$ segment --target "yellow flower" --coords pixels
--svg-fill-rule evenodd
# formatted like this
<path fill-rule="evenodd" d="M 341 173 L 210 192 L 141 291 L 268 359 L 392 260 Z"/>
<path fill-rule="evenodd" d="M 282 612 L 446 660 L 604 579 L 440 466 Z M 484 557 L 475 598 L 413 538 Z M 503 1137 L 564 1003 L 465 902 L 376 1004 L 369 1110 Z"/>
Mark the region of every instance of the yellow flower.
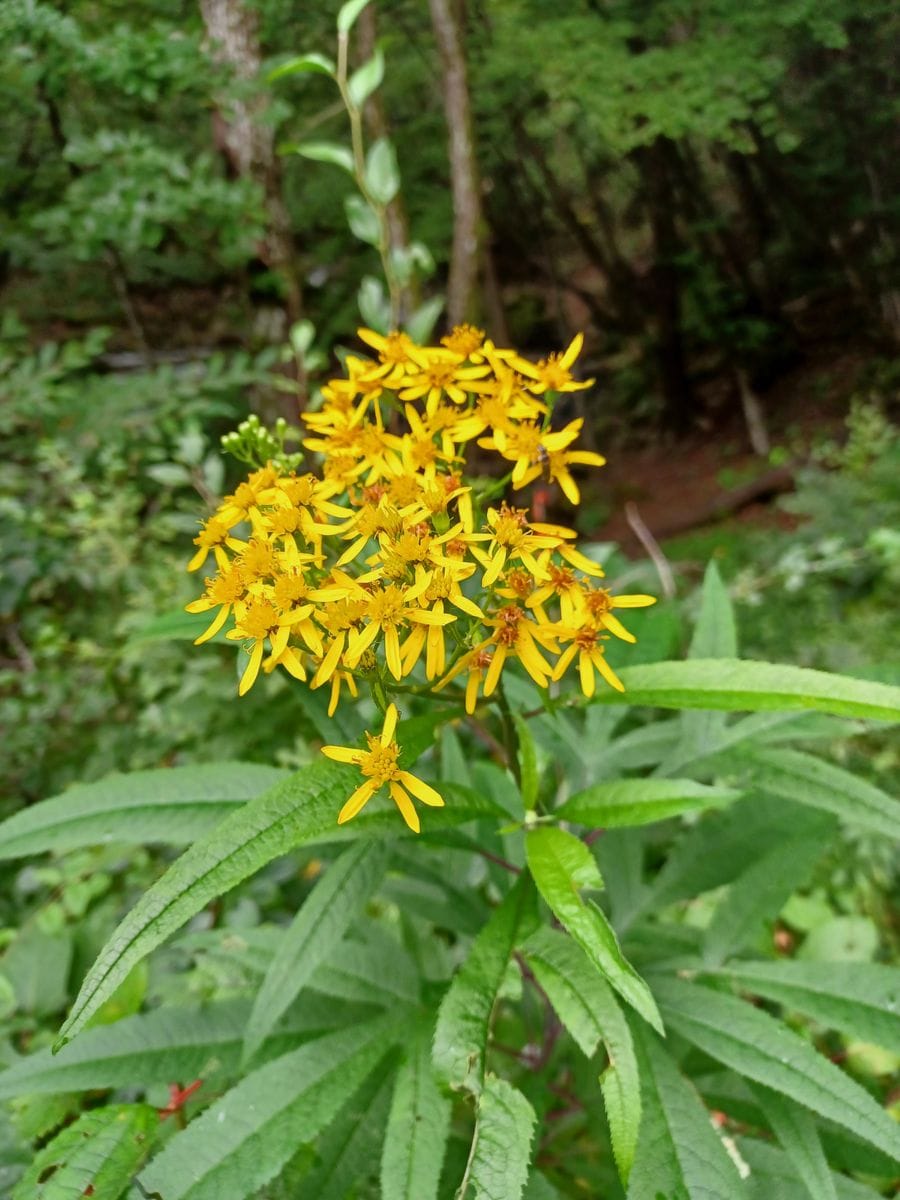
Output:
<path fill-rule="evenodd" d="M 534 554 L 542 549 L 555 547 L 559 541 L 557 533 L 547 534 L 540 531 L 553 528 L 529 525 L 526 509 L 516 509 L 503 503 L 499 509 L 489 509 L 487 515 L 488 532 L 466 535 L 469 542 L 488 541 L 488 547 L 485 552 L 473 545 L 472 554 L 485 568 L 482 585 L 489 588 L 502 572 L 508 559 L 519 559 L 536 578 L 543 578 L 544 572 Z"/>
<path fill-rule="evenodd" d="M 193 541 L 199 548 L 188 564 L 188 571 L 194 571 L 204 566 L 210 552 L 214 553 L 218 567 L 222 569 L 228 566 L 228 558 L 223 548 L 231 543 L 230 532 L 230 526 L 215 515 L 204 523 L 200 533 Z"/>
<path fill-rule="evenodd" d="M 585 696 L 589 698 L 593 696 L 595 689 L 595 669 L 615 689 L 622 692 L 624 687 L 606 660 L 601 642 L 606 635 L 600 625 L 592 623 L 582 625 L 579 629 L 566 630 L 558 628 L 557 633 L 560 640 L 568 640 L 571 636 L 571 643 L 561 654 L 551 676 L 555 680 L 559 680 L 577 655 L 581 687 Z"/>
<path fill-rule="evenodd" d="M 496 450 L 503 458 L 514 463 L 511 482 L 515 488 L 520 488 L 540 473 L 544 463 L 552 452 L 559 452 L 577 438 L 584 421 L 579 417 L 557 432 L 545 430 L 535 422 L 523 422 L 508 429 L 495 429 L 492 436 L 479 439 L 478 445 L 484 448 Z"/>
<path fill-rule="evenodd" d="M 441 399 L 445 396 L 458 405 L 465 405 L 470 393 L 482 390 L 486 385 L 478 383 L 491 369 L 486 365 L 464 367 L 465 358 L 446 349 L 424 349 L 416 347 L 409 354 L 420 370 L 408 376 L 399 392 L 400 400 L 409 401 L 426 398 L 426 411 L 430 414 L 439 408 Z"/>
<path fill-rule="evenodd" d="M 511 362 L 515 369 L 532 381 L 527 384 L 528 389 L 540 395 L 546 391 L 567 392 L 588 388 L 594 383 L 593 379 L 581 382 L 576 381 L 572 378 L 570 369 L 581 350 L 584 336 L 580 333 L 575 336 L 567 349 L 562 354 L 552 354 L 535 365 L 517 355 Z"/>
<path fill-rule="evenodd" d="M 373 795 L 386 784 L 407 826 L 414 832 L 420 832 L 420 822 L 409 793 L 429 806 L 440 807 L 444 805 L 443 798 L 431 787 L 409 772 L 399 769 L 400 748 L 395 739 L 398 712 L 395 704 L 390 704 L 385 715 L 381 737 L 366 732 L 368 750 L 328 745 L 322 747 L 322 753 L 333 760 L 357 765 L 366 779 L 352 794 L 338 815 L 338 824 L 343 824 L 357 815 Z"/>
<path fill-rule="evenodd" d="M 250 659 L 243 673 L 239 686 L 239 695 L 244 696 L 256 680 L 262 662 L 266 640 L 270 645 L 272 666 L 277 665 L 285 658 L 294 668 L 291 673 L 306 678 L 299 660 L 289 650 L 288 643 L 291 631 L 291 625 L 304 618 L 312 611 L 312 606 L 305 606 L 295 610 L 288 616 L 283 616 L 268 598 L 251 596 L 248 601 L 237 603 L 235 627 L 225 636 L 233 640 L 252 640 Z"/>
<path fill-rule="evenodd" d="M 582 593 L 582 605 L 591 618 L 617 637 L 627 642 L 633 643 L 637 640 L 621 623 L 611 610 L 617 608 L 635 608 L 646 607 L 656 603 L 656 598 L 648 595 L 640 594 L 621 595 L 615 597 L 606 589 L 592 587 Z"/>
<path fill-rule="evenodd" d="M 607 461 L 601 454 L 589 451 L 550 450 L 529 468 L 514 486 L 523 487 L 546 472 L 549 482 L 558 482 L 566 498 L 574 505 L 580 504 L 580 490 L 568 467 L 573 465 L 603 466 Z"/>
<path fill-rule="evenodd" d="M 224 625 L 235 604 L 245 596 L 246 584 L 238 567 L 228 565 L 214 576 L 205 580 L 205 595 L 186 606 L 186 611 L 193 613 L 206 612 L 217 606 L 220 610 L 207 629 L 193 643 L 199 645 L 211 639 Z"/>
<path fill-rule="evenodd" d="M 403 666 L 400 643 L 400 632 L 410 623 L 433 625 L 451 624 L 456 618 L 452 615 L 421 609 L 413 603 L 426 589 L 430 580 L 429 573 L 422 573 L 413 585 L 406 587 L 393 584 L 371 593 L 368 609 L 368 624 L 351 635 L 347 652 L 348 666 L 354 667 L 364 652 L 375 641 L 379 634 L 383 634 L 385 660 L 392 675 L 399 681 L 403 676 Z"/>

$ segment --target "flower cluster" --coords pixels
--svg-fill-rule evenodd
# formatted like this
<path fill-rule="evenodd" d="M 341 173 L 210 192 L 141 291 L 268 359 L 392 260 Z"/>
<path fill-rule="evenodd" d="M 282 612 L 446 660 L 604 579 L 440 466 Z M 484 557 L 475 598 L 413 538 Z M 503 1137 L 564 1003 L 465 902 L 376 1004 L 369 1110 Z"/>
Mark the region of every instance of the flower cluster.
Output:
<path fill-rule="evenodd" d="M 576 667 L 585 696 L 593 695 L 597 674 L 615 689 L 622 685 L 603 656 L 608 635 L 634 641 L 614 610 L 654 603 L 650 595 L 614 596 L 598 583 L 604 571 L 575 547 L 573 530 L 529 519 L 528 511 L 499 498 L 507 487 L 519 491 L 540 478 L 557 483 L 573 505 L 581 500 L 572 467 L 603 465 L 600 454 L 573 448 L 583 422 L 577 418 L 554 430 L 551 421 L 556 396 L 590 386 L 570 373 L 582 343 L 579 335 L 565 352 L 535 363 L 494 345 L 479 331 L 463 325 L 434 347 L 419 347 L 404 334 L 359 333 L 376 357 L 347 359 L 346 376 L 324 385 L 322 407 L 302 415 L 308 431 L 303 446 L 321 464 L 318 473 L 283 472 L 270 463 L 253 472 L 202 526 L 190 570 L 201 569 L 212 556 L 216 569 L 188 611 L 214 614 L 199 643 L 212 637 L 230 621 L 227 637 L 240 642 L 249 653 L 238 691 L 246 694 L 260 672 L 281 667 L 313 688 L 329 685 L 331 714 L 345 690 L 355 697 L 363 680 L 384 697 L 393 683 L 439 691 L 459 679 L 468 713 L 494 693 L 508 664 L 517 661 L 542 689 Z M 382 740 L 359 759 L 368 778 L 343 811 L 348 820 L 385 781 L 411 828 L 415 811 L 402 783 L 427 804 L 441 798 L 407 773 L 390 773 L 393 726 L 389 712 Z M 506 460 L 506 475 L 501 481 L 477 479 L 472 462 L 479 450 Z"/>

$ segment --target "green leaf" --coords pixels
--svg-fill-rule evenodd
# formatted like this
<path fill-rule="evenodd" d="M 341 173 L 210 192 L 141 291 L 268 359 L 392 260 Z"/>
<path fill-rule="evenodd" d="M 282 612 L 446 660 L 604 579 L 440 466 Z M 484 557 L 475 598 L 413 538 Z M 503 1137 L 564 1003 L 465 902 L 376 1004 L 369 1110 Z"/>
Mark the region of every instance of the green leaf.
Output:
<path fill-rule="evenodd" d="M 11 1200 L 69 1200 L 88 1195 L 97 1200 L 118 1200 L 144 1159 L 160 1122 L 156 1110 L 147 1105 L 110 1105 L 83 1113 L 39 1152 L 13 1191 Z"/>
<path fill-rule="evenodd" d="M 168 1006 L 123 1019 L 111 1025 L 86 1030 L 81 1037 L 54 1056 L 48 1048 L 19 1059 L 0 1074 L 0 1100 L 33 1093 L 56 1093 L 138 1086 L 199 1077 L 209 1070 L 211 1064 L 226 1074 L 238 1070 L 251 1001 L 240 997 L 192 1007 Z M 372 1009 L 319 996 L 305 998 L 302 1005 L 288 1013 L 265 1044 L 264 1051 L 268 1056 L 285 1052 L 302 1040 L 372 1014 Z"/>
<path fill-rule="evenodd" d="M 180 608 L 157 616 L 132 634 L 125 643 L 127 648 L 151 642 L 162 641 L 193 641 L 202 634 L 209 624 L 208 613 L 189 613 Z M 224 630 L 215 635 L 210 641 L 217 641 L 226 644 Z"/>
<path fill-rule="evenodd" d="M 557 931 L 544 927 L 525 942 L 522 948 L 538 982 L 547 995 L 559 1018 L 585 1054 L 592 1058 L 600 1041 L 605 1043 L 609 1056 L 609 1064 L 600 1079 L 610 1127 L 613 1149 L 620 1175 L 626 1185 L 633 1163 L 641 1116 L 640 1079 L 630 1030 L 611 990 L 594 965 L 574 941 Z"/>
<path fill-rule="evenodd" d="M 537 761 L 537 752 L 534 739 L 526 721 L 518 714 L 513 715 L 517 735 L 519 768 L 521 780 L 520 788 L 525 812 L 534 809 L 538 797 L 539 779 Z"/>
<path fill-rule="evenodd" d="M 627 1200 L 743 1200 L 744 1193 L 740 1175 L 711 1123 L 709 1115 L 695 1090 L 680 1073 L 672 1059 L 658 1039 L 644 1027 L 635 1030 L 642 1084 L 643 1113 L 634 1165 L 629 1180 Z"/>
<path fill-rule="evenodd" d="M 715 973 L 726 975 L 743 990 L 755 995 L 784 1005 L 787 1009 L 805 1014 L 826 1027 L 839 1030 L 853 1037 L 879 1045 L 900 1054 L 900 968 L 874 963 L 834 963 L 775 961 L 752 963 L 733 963 Z"/>
<path fill-rule="evenodd" d="M 292 152 L 309 160 L 333 164 L 343 169 L 352 176 L 354 172 L 354 162 L 351 150 L 342 144 L 331 142 L 306 142 L 291 147 Z"/>
<path fill-rule="evenodd" d="M 415 1005 L 420 999 L 420 980 L 413 960 L 394 937 L 369 921 L 358 930 L 356 936 L 346 940 L 332 950 L 327 959 L 316 971 L 310 983 L 313 991 L 355 1002 L 381 1005 L 387 1008 Z"/>
<path fill-rule="evenodd" d="M 428 299 L 409 316 L 405 324 L 406 331 L 415 342 L 423 344 L 429 341 L 439 316 L 445 305 L 445 300 L 443 296 L 435 296 Z"/>
<path fill-rule="evenodd" d="M 432 1065 L 430 1027 L 411 1040 L 406 1058 L 397 1075 L 381 1159 L 381 1200 L 436 1200 L 450 1123 L 451 1103 L 439 1090 Z"/>
<path fill-rule="evenodd" d="M 438 1014 L 433 1047 L 433 1059 L 438 1078 L 454 1089 L 466 1089 L 478 1095 L 481 1089 L 485 1066 L 485 1056 L 495 1002 L 514 948 L 536 925 L 534 895 L 530 879 L 522 875 L 473 942 L 466 959 L 451 983 L 441 1003 Z"/>
<path fill-rule="evenodd" d="M 372 1074 L 337 1115 L 317 1146 L 317 1165 L 302 1181 L 303 1190 L 290 1193 L 292 1200 L 307 1196 L 320 1200 L 346 1200 L 354 1186 L 372 1177 L 383 1140 L 394 1078 L 390 1070 Z"/>
<path fill-rule="evenodd" d="M 641 825 L 667 819 L 689 811 L 727 805 L 740 797 L 740 792 L 728 788 L 708 786 L 689 780 L 647 778 L 620 780 L 595 784 L 569 798 L 557 811 L 556 816 L 592 828 L 603 828 Z"/>
<path fill-rule="evenodd" d="M 691 659 L 703 659 L 738 658 L 738 642 L 734 611 L 729 593 L 722 580 L 715 561 L 710 561 L 705 572 L 702 590 L 701 609 L 688 652 Z"/>
<path fill-rule="evenodd" d="M 280 1172 L 300 1143 L 312 1140 L 330 1124 L 334 1116 L 383 1058 L 400 1033 L 395 1019 L 384 1017 L 322 1037 L 253 1071 L 172 1139 L 140 1176 L 145 1192 L 157 1191 L 168 1200 L 245 1200 Z"/>
<path fill-rule="evenodd" d="M 325 961 L 382 880 L 387 865 L 388 853 L 384 844 L 360 842 L 346 850 L 319 879 L 287 929 L 258 991 L 248 1023 L 245 1040 L 245 1059 L 251 1058 L 283 1013 L 309 982 L 316 968 Z"/>
<path fill-rule="evenodd" d="M 531 1141 L 536 1120 L 534 1110 L 526 1098 L 513 1085 L 495 1075 L 489 1075 L 479 1098 L 469 1181 L 473 1188 L 473 1200 L 520 1200 L 528 1177 Z M 466 1187 L 460 1189 L 461 1200 L 466 1196 Z"/>
<path fill-rule="evenodd" d="M 807 1041 L 768 1014 L 746 1002 L 705 987 L 670 979 L 657 982 L 654 987 L 669 1026 L 710 1056 L 753 1081 L 766 1085 L 900 1159 L 900 1128 L 863 1088 L 814 1050 Z"/>
<path fill-rule="evenodd" d="M 361 839 L 367 836 L 407 836 L 394 811 L 367 812 L 345 826 L 337 826 L 336 818 L 356 774 L 329 762 L 317 762 L 258 797 L 224 820 L 208 837 L 193 844 L 143 896 L 110 937 L 87 976 L 56 1044 L 57 1049 L 79 1031 L 135 964 L 213 900 L 275 858 L 303 845 Z M 489 799 L 473 796 L 429 814 L 429 828 L 434 831 L 459 824 L 475 815 L 497 814 Z"/>
<path fill-rule="evenodd" d="M 643 705 L 667 708 L 694 708 L 734 711 L 802 710 L 811 709 L 844 716 L 893 721 L 900 719 L 900 688 L 804 668 L 744 660 L 722 659 L 697 659 L 684 662 L 670 661 L 647 664 L 625 669 L 620 674 L 626 690 L 623 694 L 607 687 L 597 694 L 593 703 Z"/>
<path fill-rule="evenodd" d="M 321 54 L 313 52 L 292 58 L 272 70 L 267 77 L 267 81 L 271 83 L 298 73 L 317 73 L 335 77 L 336 69 L 334 62 Z"/>
<path fill-rule="evenodd" d="M 830 812 L 852 826 L 865 829 L 895 841 L 900 840 L 900 802 L 872 784 L 836 765 L 804 752 L 791 749 L 754 749 L 734 760 L 750 767 L 750 777 L 756 786 L 768 793 Z"/>
<path fill-rule="evenodd" d="M 810 1200 L 838 1200 L 837 1193 L 814 1121 L 808 1112 L 783 1096 L 759 1084 L 753 1084 L 751 1089 L 761 1107 L 767 1121 L 793 1164 Z"/>
<path fill-rule="evenodd" d="M 692 897 L 730 882 L 747 862 L 751 862 L 785 840 L 805 835 L 816 837 L 833 827 L 833 819 L 821 813 L 765 797 L 752 796 L 738 802 L 727 809 L 708 813 L 678 841 L 646 895 L 642 909 L 651 903 L 656 907 L 681 899 Z"/>
<path fill-rule="evenodd" d="M 352 74 L 348 82 L 348 91 L 352 102 L 358 108 L 362 108 L 368 98 L 380 85 L 384 76 L 385 63 L 383 54 L 380 48 L 376 48 L 372 57 Z"/>
<path fill-rule="evenodd" d="M 400 186 L 400 179 L 395 150 L 391 142 L 385 137 L 380 137 L 372 144 L 366 157 L 365 176 L 365 185 L 370 196 L 379 204 L 386 205 L 396 196 Z"/>
<path fill-rule="evenodd" d="M 262 765 L 237 762 L 225 762 L 110 775 L 95 783 L 75 786 L 59 796 L 34 804 L 0 823 L 0 860 L 113 842 L 187 844 L 209 833 L 223 818 L 250 799 L 288 777 L 288 772 Z"/>
<path fill-rule="evenodd" d="M 805 1195 L 805 1181 L 788 1155 L 773 1145 L 756 1139 L 739 1138 L 738 1149 L 751 1171 L 746 1182 L 748 1200 L 796 1200 Z M 882 1194 L 865 1185 L 832 1172 L 832 1183 L 839 1200 L 880 1200 Z"/>
<path fill-rule="evenodd" d="M 593 902 L 584 902 L 579 893 L 582 888 L 600 888 L 602 884 L 595 862 L 588 848 L 573 835 L 554 827 L 540 827 L 527 832 L 526 852 L 530 870 L 540 893 L 559 921 L 575 939 L 614 989 L 655 1028 L 662 1032 L 662 1023 L 653 997 L 646 984 L 623 955 L 614 932 L 603 912 Z"/>
<path fill-rule="evenodd" d="M 337 20 L 337 29 L 340 34 L 345 34 L 349 33 L 359 16 L 370 0 L 347 0 L 338 11 Z"/>
<path fill-rule="evenodd" d="M 803 886 L 833 837 L 834 831 L 825 828 L 816 836 L 808 833 L 780 842 L 754 861 L 730 886 L 727 895 L 718 905 L 704 936 L 703 957 L 705 963 L 715 965 L 722 963 L 733 953 L 754 942 L 762 931 L 765 921 L 775 919 L 792 893 Z"/>
<path fill-rule="evenodd" d="M 344 202 L 346 217 L 352 233 L 362 241 L 370 245 L 378 246 L 381 237 L 378 215 L 362 196 L 353 193 L 345 197 Z"/>

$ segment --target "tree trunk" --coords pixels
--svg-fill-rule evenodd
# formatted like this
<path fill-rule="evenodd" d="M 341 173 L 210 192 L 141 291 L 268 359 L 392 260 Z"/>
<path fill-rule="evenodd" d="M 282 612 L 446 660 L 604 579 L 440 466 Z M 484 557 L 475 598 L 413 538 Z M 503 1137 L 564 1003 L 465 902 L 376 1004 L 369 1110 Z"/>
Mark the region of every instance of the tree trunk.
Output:
<path fill-rule="evenodd" d="M 483 238 L 479 172 L 474 148 L 466 63 L 458 19 L 453 9 L 453 0 L 429 0 L 432 23 L 441 60 L 443 98 L 449 137 L 449 153 L 454 217 L 452 249 L 447 294 L 447 318 L 452 326 L 476 317 L 477 289 L 481 265 Z"/>
<path fill-rule="evenodd" d="M 219 111 L 214 116 L 216 141 L 234 175 L 254 179 L 263 188 L 268 222 L 266 241 L 261 256 L 268 266 L 281 277 L 285 290 L 285 306 L 292 323 L 302 316 L 302 295 L 298 276 L 291 222 L 282 196 L 280 163 L 275 152 L 273 129 L 260 118 L 266 102 L 261 95 L 246 97 L 242 94 L 221 99 Z M 239 0 L 199 0 L 213 60 L 228 67 L 238 83 L 246 87 L 258 79 L 262 62 L 256 12 Z"/>

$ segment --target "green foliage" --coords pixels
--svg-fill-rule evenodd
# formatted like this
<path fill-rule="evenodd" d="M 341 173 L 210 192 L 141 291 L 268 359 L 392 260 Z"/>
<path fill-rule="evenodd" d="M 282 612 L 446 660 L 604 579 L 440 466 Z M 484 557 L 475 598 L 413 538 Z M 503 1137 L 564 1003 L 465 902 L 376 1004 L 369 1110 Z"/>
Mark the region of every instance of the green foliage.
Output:
<path fill-rule="evenodd" d="M 785 746 L 821 708 L 830 735 L 845 736 L 844 713 L 900 717 L 898 689 L 739 659 L 633 667 L 625 718 L 600 703 L 519 717 L 522 795 L 490 799 L 498 778 L 470 753 L 469 730 L 441 734 L 446 809 L 434 810 L 427 833 L 415 841 L 386 811 L 367 812 L 342 828 L 333 817 L 346 792 L 345 767 L 321 762 L 267 788 L 263 767 L 182 768 L 126 775 L 72 791 L 64 820 L 58 798 L 7 822 L 10 853 L 83 846 L 106 812 L 124 824 L 130 807 L 153 837 L 171 819 L 178 842 L 208 798 L 221 823 L 196 831 L 196 842 L 140 894 L 120 894 L 107 908 L 104 929 L 123 908 L 132 909 L 108 935 L 64 1025 L 56 1054 L 46 1046 L 71 973 L 61 947 L 50 954 L 45 939 L 70 935 L 47 921 L 36 941 L 26 924 L 0 959 L 20 1015 L 45 1032 L 0 1074 L 0 1097 L 31 1097 L 33 1129 L 73 1111 L 77 1119 L 29 1167 L 68 1160 L 66 1131 L 77 1127 L 80 1098 L 102 1093 L 110 1102 L 85 1115 L 120 1113 L 123 1096 L 161 1105 L 160 1084 L 201 1083 L 183 1109 L 188 1125 L 149 1120 L 146 1145 L 119 1131 L 109 1162 L 111 1198 L 137 1173 L 143 1189 L 169 1197 L 294 1195 L 306 1186 L 333 1200 L 576 1195 L 585 1175 L 612 1195 L 744 1195 L 741 1179 L 763 1161 L 763 1178 L 803 1179 L 817 1194 L 852 1194 L 854 1172 L 885 1182 L 900 1146 L 895 1123 L 882 1106 L 885 1056 L 896 1055 L 900 972 L 886 964 L 783 959 L 772 931 L 810 902 L 840 818 L 847 826 L 886 820 L 886 796 L 875 804 L 870 789 L 843 782 L 840 804 L 816 800 L 816 770 L 831 766 L 812 751 Z M 640 774 L 598 781 L 569 798 L 546 770 L 564 734 L 572 759 L 592 762 L 597 748 L 584 731 L 605 729 L 610 763 L 638 760 Z M 136 992 L 136 1006 L 113 1023 L 84 1028 L 149 956 L 150 986 Z M 435 722 L 412 716 L 400 729 L 400 742 L 429 749 Z M 728 630 L 727 598 L 709 584 L 703 621 Z M 849 1047 L 877 1046 L 850 1071 L 829 1060 L 836 1037 Z M 191 929 L 162 945 L 210 905 L 224 905 L 222 930 Z M 782 788 L 775 763 L 804 771 L 811 796 Z M 557 1129 L 552 1086 L 584 1099 Z M 699 706 L 650 722 L 642 704 Z M 305 863 L 294 917 L 281 892 Z M 56 981 L 30 982 L 28 964 L 55 964 Z M 705 653 L 734 639 L 705 643 L 702 628 L 693 641 Z M 707 710 L 716 719 L 690 728 L 690 718 Z M 635 739 L 660 726 L 674 737 Z M 784 1149 L 780 1159 L 767 1141 L 773 1135 Z"/>

